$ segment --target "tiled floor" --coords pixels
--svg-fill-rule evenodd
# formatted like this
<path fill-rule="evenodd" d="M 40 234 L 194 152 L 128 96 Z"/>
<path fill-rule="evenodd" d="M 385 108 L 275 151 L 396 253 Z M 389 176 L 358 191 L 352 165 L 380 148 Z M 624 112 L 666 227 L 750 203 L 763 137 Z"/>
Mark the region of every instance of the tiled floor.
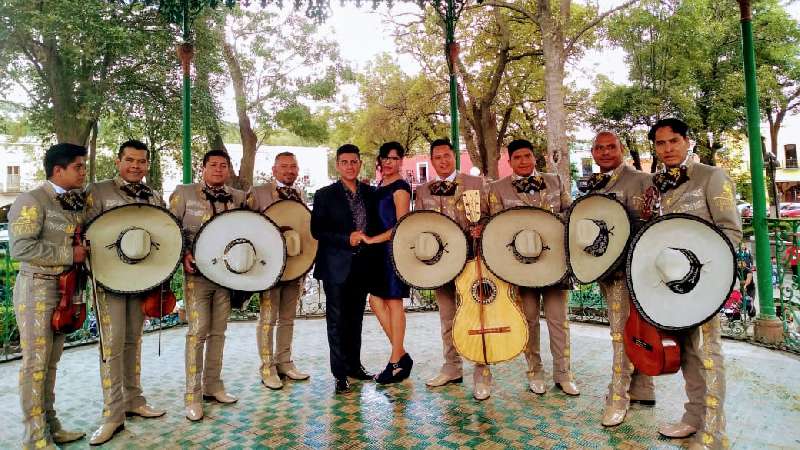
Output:
<path fill-rule="evenodd" d="M 658 439 L 656 431 L 659 422 L 680 418 L 685 397 L 680 374 L 657 379 L 658 403 L 656 408 L 633 407 L 625 424 L 609 431 L 598 424 L 609 377 L 610 345 L 607 327 L 576 324 L 571 325 L 573 365 L 582 394 L 572 399 L 553 389 L 541 397 L 526 391 L 523 357 L 494 368 L 495 382 L 492 398 L 480 404 L 471 398 L 471 369 L 466 369 L 465 383 L 430 391 L 423 381 L 437 372 L 442 358 L 438 316 L 436 312 L 409 314 L 407 348 L 417 363 L 410 379 L 399 385 L 383 388 L 372 383 L 357 384 L 354 393 L 335 397 L 329 371 L 324 320 L 298 320 L 294 350 L 297 365 L 312 374 L 311 381 L 291 383 L 281 391 L 269 391 L 259 384 L 254 322 L 229 325 L 224 372 L 228 390 L 241 398 L 237 405 L 206 404 L 206 419 L 192 424 L 183 417 L 183 349 L 185 328 L 171 329 L 161 336 L 162 356 L 156 357 L 158 334 L 145 335 L 141 379 L 150 404 L 168 409 L 168 415 L 159 419 L 129 419 L 124 431 L 107 444 L 106 448 L 470 448 L 677 448 L 687 442 Z M 734 449 L 800 448 L 800 358 L 737 342 L 725 341 L 728 388 L 727 404 L 728 434 Z M 99 424 L 102 405 L 96 346 L 66 350 L 59 367 L 56 402 L 60 418 L 68 428 L 92 432 Z M 22 431 L 17 394 L 18 361 L 0 364 L 0 448 L 16 448 Z M 385 365 L 388 346 L 374 316 L 366 316 L 362 360 L 374 371 Z M 542 337 L 546 367 L 551 366 L 546 338 Z M 87 448 L 88 440 L 83 440 L 66 448 Z"/>

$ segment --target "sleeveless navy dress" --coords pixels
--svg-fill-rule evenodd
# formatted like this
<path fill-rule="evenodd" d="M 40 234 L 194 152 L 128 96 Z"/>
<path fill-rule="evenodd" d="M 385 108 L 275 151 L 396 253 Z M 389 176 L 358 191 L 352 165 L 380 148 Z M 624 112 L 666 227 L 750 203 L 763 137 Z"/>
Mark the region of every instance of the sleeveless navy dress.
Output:
<path fill-rule="evenodd" d="M 370 276 L 367 282 L 369 293 L 385 299 L 400 299 L 409 297 L 410 289 L 396 274 L 391 260 L 391 240 L 386 242 L 372 245 L 371 252 Z M 393 196 L 397 190 L 404 190 L 411 194 L 411 187 L 403 178 L 384 186 L 379 186 L 373 195 L 369 214 L 368 235 L 374 236 L 394 227 L 397 222 L 396 211 Z"/>

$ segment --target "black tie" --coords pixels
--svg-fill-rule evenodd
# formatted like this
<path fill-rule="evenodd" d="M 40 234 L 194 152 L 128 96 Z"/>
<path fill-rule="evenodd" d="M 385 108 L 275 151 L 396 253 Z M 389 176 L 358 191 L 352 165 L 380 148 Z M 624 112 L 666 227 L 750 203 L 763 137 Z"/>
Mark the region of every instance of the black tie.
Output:
<path fill-rule="evenodd" d="M 603 188 L 607 185 L 611 178 L 611 174 L 599 173 L 595 173 L 590 176 L 585 186 L 579 186 L 579 191 L 584 192 L 596 191 Z"/>
<path fill-rule="evenodd" d="M 442 180 L 432 183 L 430 187 L 431 194 L 435 196 L 453 196 L 457 188 L 457 183 L 449 181 Z"/>
<path fill-rule="evenodd" d="M 294 188 L 287 186 L 277 187 L 278 194 L 280 199 L 285 200 L 293 200 L 298 202 L 302 202 L 302 201 L 298 193 Z"/>
<path fill-rule="evenodd" d="M 120 188 L 125 194 L 132 198 L 137 199 L 147 200 L 153 196 L 153 192 L 149 187 L 142 183 L 130 183 L 124 185 Z"/>
<path fill-rule="evenodd" d="M 70 211 L 80 211 L 84 209 L 85 205 L 85 193 L 78 191 L 68 191 L 68 192 L 57 194 L 57 200 L 60 202 L 62 209 Z"/>
<path fill-rule="evenodd" d="M 523 177 L 513 180 L 512 183 L 518 193 L 525 193 L 536 192 L 541 191 L 546 186 L 542 177 L 537 175 L 538 176 L 531 176 Z"/>
<path fill-rule="evenodd" d="M 661 193 L 664 193 L 679 186 L 689 180 L 687 166 L 683 165 L 678 168 L 674 167 L 668 169 L 664 172 L 656 174 L 653 178 L 654 185 L 658 188 Z"/>

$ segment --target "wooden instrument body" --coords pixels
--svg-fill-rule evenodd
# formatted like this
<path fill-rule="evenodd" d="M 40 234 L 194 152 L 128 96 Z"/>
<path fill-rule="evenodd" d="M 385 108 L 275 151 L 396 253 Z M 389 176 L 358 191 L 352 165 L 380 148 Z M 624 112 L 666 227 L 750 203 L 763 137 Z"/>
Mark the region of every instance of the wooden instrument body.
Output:
<path fill-rule="evenodd" d="M 654 376 L 676 373 L 680 368 L 681 356 L 680 347 L 675 337 L 668 333 L 659 329 L 645 320 L 641 315 L 633 302 L 631 302 L 629 318 L 626 323 L 623 335 L 625 352 L 636 369 L 643 374 Z"/>
<path fill-rule="evenodd" d="M 172 313 L 176 307 L 177 301 L 175 295 L 169 286 L 169 283 L 165 283 L 148 292 L 141 304 L 141 309 L 146 317 L 161 318 Z"/>
<path fill-rule="evenodd" d="M 68 334 L 80 329 L 85 321 L 87 312 L 86 309 L 86 303 L 82 301 L 82 296 L 85 289 L 88 275 L 87 271 L 84 265 L 80 263 L 75 263 L 65 272 L 59 275 L 58 281 L 59 285 L 60 300 L 53 312 L 51 319 L 51 327 L 55 333 Z M 73 238 L 73 245 L 79 245 L 81 240 L 81 230 L 79 226 Z"/>
<path fill-rule="evenodd" d="M 480 364 L 490 364 L 511 360 L 524 350 L 528 339 L 528 331 L 527 322 L 524 315 L 515 301 L 517 288 L 494 276 L 478 258 L 467 262 L 463 272 L 454 280 L 460 302 L 455 315 L 452 334 L 455 347 L 459 354 L 465 358 Z M 484 292 L 484 302 L 482 305 L 477 290 L 479 279 L 479 269 L 483 285 L 488 287 Z"/>

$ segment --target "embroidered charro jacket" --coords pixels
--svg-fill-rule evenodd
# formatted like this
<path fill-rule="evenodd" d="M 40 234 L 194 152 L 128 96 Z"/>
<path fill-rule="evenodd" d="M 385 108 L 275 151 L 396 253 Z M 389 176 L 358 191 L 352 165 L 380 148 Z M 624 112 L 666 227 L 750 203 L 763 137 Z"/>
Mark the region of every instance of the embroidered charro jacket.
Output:
<path fill-rule="evenodd" d="M 489 216 L 488 190 L 488 186 L 483 178 L 459 173 L 454 180 L 457 186 L 454 194 L 450 196 L 437 196 L 432 194 L 430 188 L 433 183 L 437 183 L 440 180 L 434 180 L 426 183 L 416 188 L 414 207 L 415 210 L 435 210 L 455 220 L 463 230 L 467 230 L 471 224 L 467 218 L 462 197 L 464 192 L 468 190 L 477 190 L 481 192 L 481 212 L 482 220 L 484 220 Z"/>
<path fill-rule="evenodd" d="M 246 192 L 224 185 L 225 192 L 231 195 L 232 200 L 226 203 L 218 202 L 210 203 L 203 192 L 203 182 L 186 185 L 178 185 L 170 197 L 169 210 L 181 221 L 185 239 L 186 249 L 191 249 L 197 233 L 203 224 L 216 214 L 228 210 L 242 208 L 245 204 Z"/>
<path fill-rule="evenodd" d="M 247 193 L 246 204 L 249 209 L 259 212 L 264 212 L 264 210 L 274 203 L 282 199 L 278 190 L 278 185 L 274 181 L 261 185 L 252 187 Z M 303 197 L 303 192 L 293 186 L 286 186 L 292 189 L 301 200 Z"/>
<path fill-rule="evenodd" d="M 104 212 L 115 207 L 132 203 L 147 203 L 153 205 L 164 207 L 165 205 L 163 198 L 159 192 L 152 190 L 152 194 L 146 200 L 140 197 L 135 197 L 123 191 L 122 187 L 127 184 L 121 177 L 117 176 L 115 178 L 102 181 L 89 185 L 86 191 L 86 218 L 87 222 Z"/>
<path fill-rule="evenodd" d="M 610 178 L 606 184 L 601 188 L 588 192 L 593 193 L 611 194 L 625 206 L 632 220 L 637 221 L 641 218 L 642 211 L 646 190 L 652 186 L 652 175 L 635 169 L 635 168 L 622 162 L 617 168 L 610 172 Z"/>
<path fill-rule="evenodd" d="M 63 272 L 73 264 L 73 237 L 77 227 L 84 223 L 85 214 L 83 209 L 76 211 L 65 210 L 57 199 L 57 193 L 48 181 L 36 188 L 22 194 L 14 201 L 9 213 L 9 230 L 11 257 L 21 262 L 20 270 L 35 273 L 55 275 Z"/>
<path fill-rule="evenodd" d="M 714 224 L 728 237 L 736 249 L 742 238 L 741 220 L 735 204 L 736 193 L 734 184 L 722 168 L 716 167 L 690 161 L 686 163 L 688 180 L 677 187 L 661 194 L 661 206 L 663 214 L 674 213 L 687 213 L 704 219 Z"/>
<path fill-rule="evenodd" d="M 568 190 L 568 186 L 563 183 L 558 175 L 546 173 L 537 174 L 544 179 L 544 188 L 538 191 L 519 193 L 513 184 L 514 175 L 508 176 L 489 184 L 489 201 L 492 214 L 517 206 L 532 206 L 541 208 L 561 215 L 568 209 L 572 201 Z"/>

